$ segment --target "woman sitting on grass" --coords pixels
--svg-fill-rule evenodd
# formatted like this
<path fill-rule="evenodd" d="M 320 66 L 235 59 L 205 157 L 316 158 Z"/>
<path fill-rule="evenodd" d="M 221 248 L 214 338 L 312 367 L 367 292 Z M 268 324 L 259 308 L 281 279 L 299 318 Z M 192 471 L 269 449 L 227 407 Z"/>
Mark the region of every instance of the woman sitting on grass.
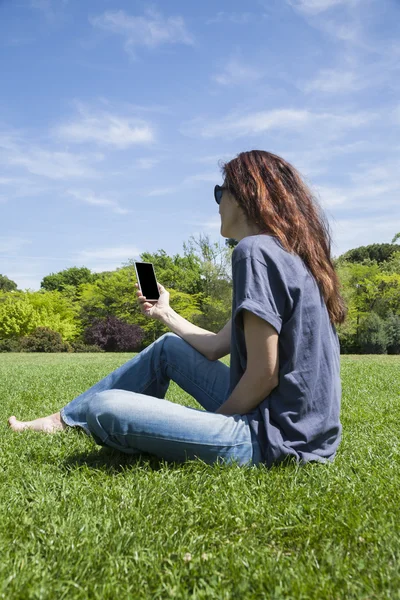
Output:
<path fill-rule="evenodd" d="M 151 304 L 137 291 L 141 312 L 150 318 L 158 319 L 171 330 L 123 365 L 76 398 L 54 415 L 28 422 L 19 422 L 12 416 L 8 422 L 15 431 L 29 429 L 51 432 L 71 427 L 82 427 L 99 445 L 107 445 L 133 455 L 144 453 L 179 462 L 197 457 L 210 464 L 219 459 L 244 465 L 264 463 L 269 467 L 291 457 L 300 462 L 333 460 L 341 438 L 340 409 L 341 392 L 339 343 L 335 325 L 344 321 L 346 312 L 330 253 L 331 238 L 323 214 L 297 171 L 282 158 L 264 151 L 242 152 L 223 166 L 224 185 L 215 187 L 214 193 L 221 217 L 221 236 L 239 241 L 232 254 L 233 293 L 231 318 L 218 335 L 200 328 L 178 315 L 169 305 L 169 293 L 159 283 L 160 299 Z M 206 410 L 194 409 L 164 399 L 172 379 Z M 217 360 L 230 352 L 230 367 Z"/>

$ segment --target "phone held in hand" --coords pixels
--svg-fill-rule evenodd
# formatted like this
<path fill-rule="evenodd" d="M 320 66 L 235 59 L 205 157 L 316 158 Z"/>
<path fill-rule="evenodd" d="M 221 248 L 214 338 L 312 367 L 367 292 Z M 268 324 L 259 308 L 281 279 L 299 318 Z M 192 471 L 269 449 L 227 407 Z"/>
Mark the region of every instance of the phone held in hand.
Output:
<path fill-rule="evenodd" d="M 146 297 L 146 301 L 150 302 L 152 301 L 157 302 L 160 296 L 158 289 L 153 263 L 145 262 L 140 262 L 134 261 L 134 265 L 136 273 L 137 279 L 142 295 Z"/>

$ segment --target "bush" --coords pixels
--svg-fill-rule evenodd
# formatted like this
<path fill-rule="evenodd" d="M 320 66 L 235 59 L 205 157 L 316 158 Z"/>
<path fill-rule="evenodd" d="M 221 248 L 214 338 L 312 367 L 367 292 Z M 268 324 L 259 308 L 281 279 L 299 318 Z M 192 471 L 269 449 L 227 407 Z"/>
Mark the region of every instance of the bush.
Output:
<path fill-rule="evenodd" d="M 140 351 L 141 344 L 145 334 L 139 326 L 129 324 L 113 316 L 110 316 L 105 319 L 97 319 L 93 321 L 92 325 L 87 328 L 84 333 L 84 338 L 86 343 L 92 345 L 96 345 L 108 352 L 135 352 Z"/>
<path fill-rule="evenodd" d="M 376 313 L 372 312 L 364 319 L 359 328 L 359 332 L 358 339 L 360 347 L 360 354 L 386 354 L 388 343 L 388 337 L 385 322 Z"/>
<path fill-rule="evenodd" d="M 400 316 L 393 314 L 387 318 L 386 323 L 386 330 L 388 338 L 388 343 L 387 350 L 388 354 L 400 354 Z"/>
<path fill-rule="evenodd" d="M 21 340 L 13 338 L 9 338 L 7 339 L 0 339 L 0 352 L 21 352 L 20 341 Z"/>
<path fill-rule="evenodd" d="M 104 352 L 104 350 L 98 346 L 96 345 L 89 345 L 79 341 L 69 343 L 73 352 L 79 352 L 77 353 L 86 352 Z"/>
<path fill-rule="evenodd" d="M 70 345 L 64 342 L 60 334 L 45 327 L 39 327 L 31 334 L 21 339 L 21 351 L 30 352 L 67 352 L 71 350 Z"/>

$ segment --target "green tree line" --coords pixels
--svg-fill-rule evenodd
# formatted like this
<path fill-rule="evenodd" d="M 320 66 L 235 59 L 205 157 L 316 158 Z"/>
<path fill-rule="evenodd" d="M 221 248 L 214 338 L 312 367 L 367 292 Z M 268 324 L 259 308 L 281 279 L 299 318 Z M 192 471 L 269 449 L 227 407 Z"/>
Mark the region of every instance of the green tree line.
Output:
<path fill-rule="evenodd" d="M 132 259 L 114 271 L 94 273 L 85 267 L 74 267 L 44 276 L 39 291 L 19 290 L 16 284 L 5 275 L 0 275 L 0 351 L 140 351 L 168 330 L 162 323 L 145 317 L 140 311 L 136 296 L 136 276 Z M 396 233 L 391 244 L 375 244 L 352 249 L 333 261 L 341 283 L 341 290 L 348 309 L 347 322 L 337 327 L 342 353 L 385 353 L 400 354 L 400 246 L 396 243 L 400 236 Z M 230 318 L 232 297 L 231 254 L 237 242 L 229 238 L 224 245 L 210 242 L 208 236 L 201 236 L 198 240 L 192 236 L 184 247 L 183 255 L 168 256 L 164 250 L 140 254 L 140 260 L 153 263 L 158 281 L 170 292 L 170 306 L 185 318 L 202 328 L 215 332 L 219 331 Z"/>

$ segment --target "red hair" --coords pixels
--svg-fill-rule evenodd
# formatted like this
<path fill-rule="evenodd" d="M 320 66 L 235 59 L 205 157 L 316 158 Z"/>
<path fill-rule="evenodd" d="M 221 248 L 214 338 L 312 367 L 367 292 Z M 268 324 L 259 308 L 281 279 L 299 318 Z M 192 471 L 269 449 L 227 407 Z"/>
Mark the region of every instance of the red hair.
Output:
<path fill-rule="evenodd" d="M 296 169 L 282 158 L 266 151 L 254 150 L 241 153 L 231 161 L 222 164 L 222 169 L 225 179 L 225 184 L 244 212 L 249 223 L 258 225 L 267 233 L 277 237 L 284 248 L 288 251 L 299 255 L 316 280 L 325 301 L 331 322 L 335 324 L 343 323 L 346 317 L 347 310 L 340 292 L 340 283 L 331 259 L 331 237 L 328 224 L 324 214 L 318 203 Z"/>

